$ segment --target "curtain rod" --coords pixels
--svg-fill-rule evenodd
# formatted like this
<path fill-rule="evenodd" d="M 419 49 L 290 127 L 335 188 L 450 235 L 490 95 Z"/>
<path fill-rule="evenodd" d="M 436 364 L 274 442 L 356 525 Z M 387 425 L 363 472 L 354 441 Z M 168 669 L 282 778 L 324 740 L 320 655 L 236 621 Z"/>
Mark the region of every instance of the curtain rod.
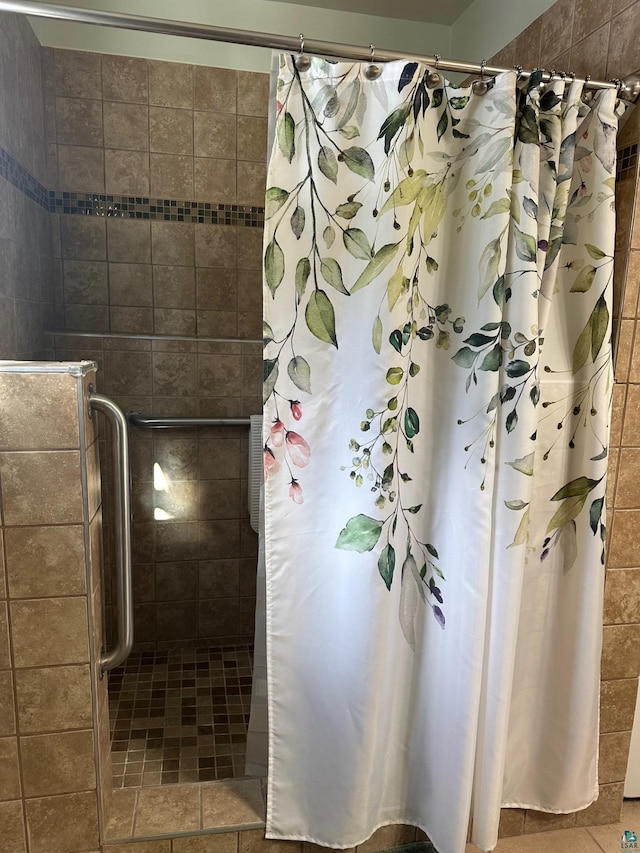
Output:
<path fill-rule="evenodd" d="M 0 10 L 34 16 L 109 27 L 245 45 L 295 53 L 300 51 L 301 37 L 274 34 L 126 14 L 83 9 L 59 5 L 46 5 L 30 0 L 23 2 L 0 0 Z M 373 49 L 375 61 L 387 61 L 409 59 L 437 67 L 439 70 L 475 74 L 495 75 L 513 69 L 489 65 L 443 59 L 436 55 L 432 56 L 409 54 L 376 48 L 319 41 L 304 38 L 305 52 L 337 59 L 370 60 Z M 601 81 L 588 79 L 584 81 L 587 89 L 604 89 L 617 88 L 621 97 L 634 102 L 640 94 L 640 76 L 633 75 L 623 80 Z M 534 73 L 516 66 L 520 75 L 527 77 Z M 544 72 L 542 79 L 546 82 L 552 79 L 552 73 Z"/>

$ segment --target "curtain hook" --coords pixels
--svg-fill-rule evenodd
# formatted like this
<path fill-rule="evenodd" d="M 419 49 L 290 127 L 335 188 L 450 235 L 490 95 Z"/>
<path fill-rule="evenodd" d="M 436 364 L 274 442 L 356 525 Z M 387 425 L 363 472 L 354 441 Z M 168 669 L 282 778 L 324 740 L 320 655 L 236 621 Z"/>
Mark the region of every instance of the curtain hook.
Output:
<path fill-rule="evenodd" d="M 480 73 L 481 77 L 480 80 L 477 80 L 472 83 L 472 89 L 475 94 L 480 95 L 484 95 L 488 90 L 488 85 L 484 77 L 485 68 L 487 61 L 482 59 L 480 67 Z"/>
<path fill-rule="evenodd" d="M 365 67 L 364 74 L 367 80 L 375 80 L 379 78 L 382 72 L 382 67 L 374 62 L 375 45 L 370 44 L 370 63 Z"/>
<path fill-rule="evenodd" d="M 440 85 L 441 81 L 441 75 L 437 72 L 441 58 L 441 54 L 434 54 L 434 66 L 436 71 L 430 72 L 427 78 L 427 87 L 433 89 Z"/>
<path fill-rule="evenodd" d="M 304 33 L 299 33 L 300 44 L 300 48 L 295 60 L 295 65 L 298 71 L 303 72 L 307 71 L 310 67 L 311 63 L 310 57 L 304 53 Z"/>

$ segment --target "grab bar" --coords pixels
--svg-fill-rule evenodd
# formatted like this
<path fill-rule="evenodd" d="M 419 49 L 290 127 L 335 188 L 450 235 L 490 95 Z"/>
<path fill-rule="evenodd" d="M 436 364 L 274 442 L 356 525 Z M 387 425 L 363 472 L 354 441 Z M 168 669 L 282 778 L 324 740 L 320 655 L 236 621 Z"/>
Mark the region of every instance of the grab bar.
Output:
<path fill-rule="evenodd" d="M 90 390 L 89 397 L 89 412 L 98 411 L 105 415 L 112 427 L 112 442 L 111 446 L 114 475 L 117 573 L 117 598 L 118 630 L 117 643 L 110 652 L 102 651 L 100 658 L 100 675 L 122 664 L 131 652 L 133 641 L 132 557 L 131 552 L 131 501 L 130 474 L 127 419 L 123 412 L 111 399 Z"/>
<path fill-rule="evenodd" d="M 140 412 L 129 412 L 127 416 L 131 425 L 143 429 L 157 429 L 203 427 L 220 426 L 250 426 L 250 418 L 246 417 L 155 417 L 147 416 Z"/>

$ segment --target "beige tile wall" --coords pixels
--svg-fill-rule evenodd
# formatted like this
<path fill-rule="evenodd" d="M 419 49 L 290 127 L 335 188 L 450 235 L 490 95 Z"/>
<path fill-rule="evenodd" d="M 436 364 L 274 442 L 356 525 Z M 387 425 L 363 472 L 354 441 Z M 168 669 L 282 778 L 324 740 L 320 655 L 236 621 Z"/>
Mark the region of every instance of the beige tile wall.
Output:
<path fill-rule="evenodd" d="M 612 823 L 619 820 L 640 663 L 640 470 L 640 346 L 638 292 L 640 284 L 640 212 L 635 208 L 635 227 L 631 230 L 636 181 L 626 181 L 618 185 L 618 220 L 614 309 L 616 322 L 620 324 L 620 346 L 616 365 L 609 475 L 609 552 L 606 574 L 601 700 L 600 797 L 590 808 L 576 814 L 555 816 L 520 810 L 504 810 L 500 835 L 510 836 L 575 826 Z M 598 78 L 624 77 L 640 69 L 640 1 L 620 0 L 560 0 L 490 60 L 493 64 L 568 70 Z M 619 148 L 640 141 L 640 110 L 637 106 L 619 137 Z M 624 301 L 620 298 L 627 259 L 629 264 Z"/>
<path fill-rule="evenodd" d="M 16 358 L 29 359 L 44 357 L 43 330 L 51 326 L 53 282 L 51 260 L 52 253 L 47 211 L 4 178 L 0 176 L 0 359 Z M 2 12 L 0 16 L 0 144 L 30 175 L 46 185 L 40 47 L 25 17 Z"/>
<path fill-rule="evenodd" d="M 0 399 L 7 403 L 0 412 L 0 722 L 0 847 L 12 853 L 77 853 L 96 850 L 99 844 L 98 797 L 104 789 L 103 807 L 107 807 L 111 787 L 108 744 L 108 715 L 98 713 L 100 705 L 106 706 L 106 684 L 97 677 L 98 636 L 91 629 L 101 609 L 100 590 L 94 579 L 100 575 L 100 548 L 89 549 L 94 525 L 99 522 L 99 508 L 88 497 L 96 488 L 97 469 L 89 459 L 97 453 L 96 431 L 79 418 L 80 404 L 88 382 L 96 380 L 94 372 L 21 373 L 9 372 L 0 365 Z M 95 747 L 106 738 L 107 744 L 104 760 L 98 760 Z"/>

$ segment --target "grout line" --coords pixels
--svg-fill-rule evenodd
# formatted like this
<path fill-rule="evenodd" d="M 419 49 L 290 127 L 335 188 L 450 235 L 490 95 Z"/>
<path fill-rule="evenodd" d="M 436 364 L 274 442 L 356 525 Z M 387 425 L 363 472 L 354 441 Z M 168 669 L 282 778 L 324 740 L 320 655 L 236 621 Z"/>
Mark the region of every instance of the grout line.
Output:
<path fill-rule="evenodd" d="M 603 853 L 611 853 L 611 850 L 607 851 L 599 842 L 592 833 L 591 831 L 592 827 L 584 827 L 587 831 L 589 835 L 594 842 Z"/>

